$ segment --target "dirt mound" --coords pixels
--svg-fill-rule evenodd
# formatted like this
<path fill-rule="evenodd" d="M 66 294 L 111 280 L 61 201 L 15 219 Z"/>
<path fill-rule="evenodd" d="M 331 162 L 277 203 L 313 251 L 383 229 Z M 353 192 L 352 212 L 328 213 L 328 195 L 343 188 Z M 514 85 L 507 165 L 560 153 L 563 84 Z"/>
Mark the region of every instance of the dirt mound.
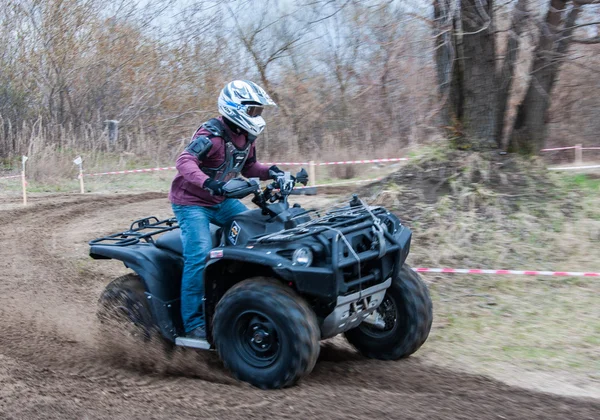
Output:
<path fill-rule="evenodd" d="M 75 197 L 43 200 L 27 209 L 0 211 L 0 250 L 0 386 L 0 419 L 68 419 L 72 418 L 117 419 L 144 418 L 308 418 L 315 417 L 348 419 L 353 418 L 494 418 L 597 419 L 600 401 L 564 398 L 515 388 L 487 379 L 427 366 L 418 357 L 393 363 L 363 359 L 340 338 L 324 343 L 321 358 L 313 373 L 295 388 L 266 393 L 234 381 L 223 369 L 215 354 L 179 350 L 168 357 L 150 347 L 125 352 L 100 350 L 97 340 L 96 304 L 101 291 L 109 280 L 127 271 L 120 264 L 108 262 L 91 262 L 86 257 L 88 239 L 118 230 L 137 217 L 155 214 L 160 217 L 171 215 L 165 194 L 142 194 L 124 197 L 116 195 Z"/>
<path fill-rule="evenodd" d="M 440 204 L 449 205 L 461 210 L 473 210 L 484 211 L 489 206 L 508 214 L 519 211 L 524 203 L 542 203 L 556 196 L 552 192 L 560 189 L 541 161 L 525 159 L 515 155 L 501 155 L 497 153 L 477 153 L 452 150 L 435 150 L 420 158 L 416 159 L 379 182 L 366 186 L 359 191 L 361 195 L 369 196 L 377 204 L 393 205 L 396 209 L 404 214 L 421 214 L 423 207 Z M 572 200 L 565 200 L 566 206 L 562 208 L 568 213 L 573 212 Z"/>

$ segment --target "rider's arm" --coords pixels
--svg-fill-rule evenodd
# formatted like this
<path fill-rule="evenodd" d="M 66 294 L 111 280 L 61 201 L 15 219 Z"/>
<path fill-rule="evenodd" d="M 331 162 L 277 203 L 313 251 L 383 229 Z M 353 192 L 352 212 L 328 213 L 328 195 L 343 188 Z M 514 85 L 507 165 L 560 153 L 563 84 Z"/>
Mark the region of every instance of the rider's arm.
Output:
<path fill-rule="evenodd" d="M 198 157 L 187 150 L 181 153 L 176 162 L 176 168 L 186 181 L 205 189 L 205 184 L 209 177 L 200 168 L 204 162 L 218 157 L 223 154 L 223 143 L 220 137 L 212 137 L 210 139 L 212 146 L 200 161 Z M 210 134 L 204 127 L 200 127 L 200 129 L 195 133 L 194 138 L 198 136 L 206 136 Z"/>
<path fill-rule="evenodd" d="M 185 150 L 183 153 L 181 153 L 176 162 L 176 167 L 178 171 L 183 177 L 187 181 L 200 187 L 203 187 L 205 182 L 209 178 L 208 175 L 201 171 L 199 166 L 200 164 L 199 160 L 194 156 Z"/>
<path fill-rule="evenodd" d="M 249 156 L 246 162 L 242 171 L 242 175 L 248 178 L 258 177 L 262 180 L 266 180 L 270 179 L 269 174 L 269 166 L 268 166 L 257 161 L 256 156 L 255 145 L 253 144 L 249 153 Z"/>

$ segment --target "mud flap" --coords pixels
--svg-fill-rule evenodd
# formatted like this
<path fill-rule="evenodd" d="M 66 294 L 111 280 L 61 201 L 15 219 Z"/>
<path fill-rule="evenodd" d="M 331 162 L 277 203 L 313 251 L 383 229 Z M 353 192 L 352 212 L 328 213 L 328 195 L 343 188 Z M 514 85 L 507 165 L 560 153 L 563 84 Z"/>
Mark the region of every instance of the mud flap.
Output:
<path fill-rule="evenodd" d="M 155 323 L 160 330 L 162 335 L 169 341 L 174 342 L 178 334 L 183 332 L 183 326 L 180 311 L 180 299 L 177 299 L 165 302 L 146 292 L 146 296 L 150 304 Z"/>

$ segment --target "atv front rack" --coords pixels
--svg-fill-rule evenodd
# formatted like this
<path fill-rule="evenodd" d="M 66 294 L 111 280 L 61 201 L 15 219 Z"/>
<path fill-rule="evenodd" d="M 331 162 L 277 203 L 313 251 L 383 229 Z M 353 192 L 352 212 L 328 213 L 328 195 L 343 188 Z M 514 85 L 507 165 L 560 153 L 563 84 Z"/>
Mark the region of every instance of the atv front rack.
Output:
<path fill-rule="evenodd" d="M 319 289 L 319 293 L 325 295 L 329 294 L 346 295 L 360 291 L 383 282 L 393 274 L 393 270 L 402 265 L 409 251 L 411 235 L 410 230 L 401 225 L 400 221 L 382 207 L 351 206 L 331 211 L 322 216 L 301 224 L 296 227 L 252 238 L 250 245 L 266 245 L 277 248 L 279 243 L 282 249 L 281 253 L 294 248 L 294 243 L 315 241 L 323 247 L 317 262 L 307 269 L 295 267 L 296 272 L 304 271 L 298 275 L 302 281 L 311 283 L 310 289 L 314 292 Z M 330 282 L 318 278 L 318 270 L 332 270 L 326 275 L 335 277 L 334 290 L 328 290 Z"/>
<path fill-rule="evenodd" d="M 179 226 L 176 218 L 160 220 L 156 216 L 152 216 L 134 221 L 130 226 L 129 230 L 95 239 L 89 242 L 89 245 L 122 246 L 128 246 L 136 244 L 142 241 L 149 243 L 154 243 L 153 236 L 179 228 Z"/>

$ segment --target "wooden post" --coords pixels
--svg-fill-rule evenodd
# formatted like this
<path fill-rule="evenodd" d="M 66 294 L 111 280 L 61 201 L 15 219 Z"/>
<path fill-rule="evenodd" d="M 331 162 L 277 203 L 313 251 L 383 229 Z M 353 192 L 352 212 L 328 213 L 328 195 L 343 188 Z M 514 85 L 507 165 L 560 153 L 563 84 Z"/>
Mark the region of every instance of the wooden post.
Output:
<path fill-rule="evenodd" d="M 23 200 L 23 204 L 26 205 L 27 205 L 27 200 L 26 183 L 25 173 L 24 169 L 21 173 L 22 183 Z"/>
<path fill-rule="evenodd" d="M 79 167 L 79 175 L 78 175 L 80 186 L 80 193 L 83 194 L 85 193 L 83 175 L 82 163 L 82 159 L 79 155 L 73 162 Z"/>
<path fill-rule="evenodd" d="M 85 193 L 84 184 L 83 175 L 83 171 L 81 167 L 80 168 L 79 176 L 80 186 L 80 193 L 83 194 Z"/>
<path fill-rule="evenodd" d="M 27 185 L 25 173 L 25 164 L 28 159 L 28 157 L 26 156 L 22 156 L 22 168 L 21 177 L 22 183 L 23 201 L 23 205 L 27 205 L 27 193 L 26 189 Z"/>
<path fill-rule="evenodd" d="M 316 166 L 315 162 L 311 160 L 309 163 L 309 185 L 313 187 L 316 186 Z"/>
<path fill-rule="evenodd" d="M 578 164 L 582 164 L 582 146 L 581 144 L 577 144 L 575 147 L 575 163 Z"/>

